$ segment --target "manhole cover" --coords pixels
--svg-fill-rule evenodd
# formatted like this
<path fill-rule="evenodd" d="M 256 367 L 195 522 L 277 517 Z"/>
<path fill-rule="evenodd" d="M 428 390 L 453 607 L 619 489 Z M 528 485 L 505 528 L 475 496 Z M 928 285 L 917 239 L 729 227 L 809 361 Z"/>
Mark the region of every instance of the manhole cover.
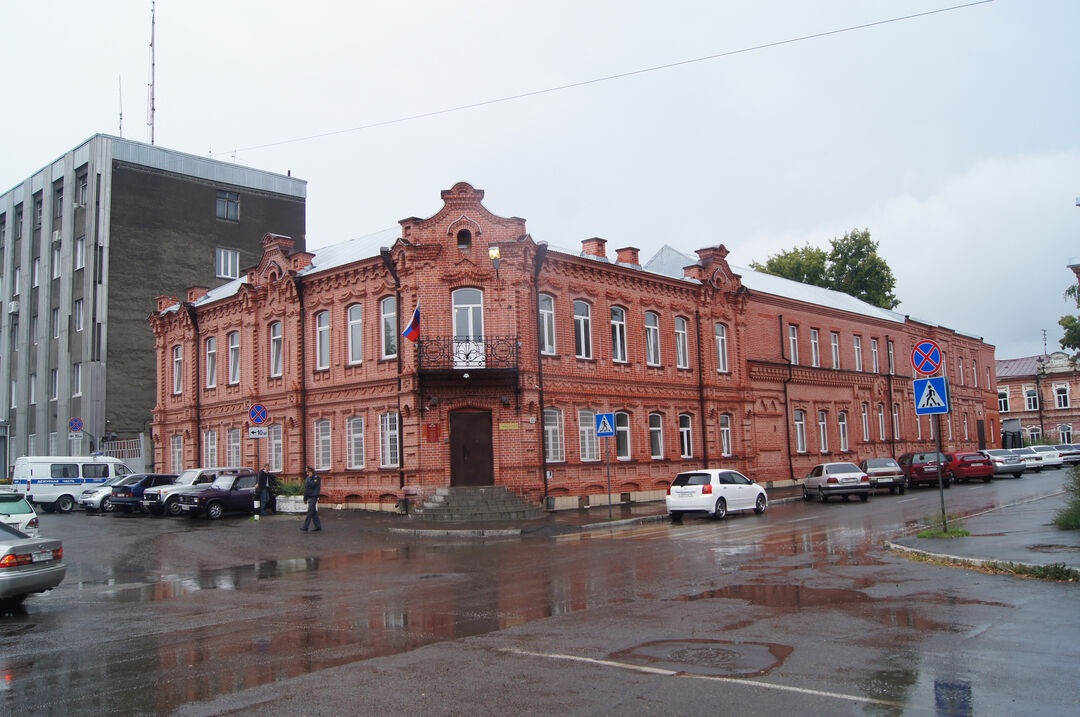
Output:
<path fill-rule="evenodd" d="M 753 677 L 766 674 L 783 663 L 793 650 L 790 646 L 768 643 L 746 642 L 700 639 L 664 640 L 645 643 L 610 655 L 611 659 L 632 664 L 670 670 L 676 672 L 699 675 L 734 677 Z"/>

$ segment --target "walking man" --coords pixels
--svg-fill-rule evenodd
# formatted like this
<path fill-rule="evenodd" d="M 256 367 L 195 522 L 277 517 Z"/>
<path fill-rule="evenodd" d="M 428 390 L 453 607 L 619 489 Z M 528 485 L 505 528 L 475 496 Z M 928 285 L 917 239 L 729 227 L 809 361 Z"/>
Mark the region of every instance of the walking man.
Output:
<path fill-rule="evenodd" d="M 271 477 L 268 462 L 259 473 L 257 477 L 256 498 L 259 502 L 258 515 L 264 515 L 267 513 L 270 495 L 269 488 Z"/>
<path fill-rule="evenodd" d="M 313 524 L 312 532 L 321 531 L 321 522 L 317 513 L 317 504 L 321 488 L 321 478 L 315 473 L 314 469 L 309 466 L 306 470 L 303 498 L 307 504 L 307 510 L 306 517 L 301 530 L 306 532 L 311 524 Z"/>

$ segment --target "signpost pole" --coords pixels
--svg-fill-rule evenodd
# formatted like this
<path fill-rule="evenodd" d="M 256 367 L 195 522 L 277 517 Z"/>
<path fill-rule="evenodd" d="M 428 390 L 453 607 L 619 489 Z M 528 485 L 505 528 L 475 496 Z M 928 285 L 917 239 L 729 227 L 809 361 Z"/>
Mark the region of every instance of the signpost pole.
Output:
<path fill-rule="evenodd" d="M 607 477 L 608 501 L 609 520 L 612 520 L 612 502 L 611 483 L 610 460 L 610 438 L 605 437 L 604 441 L 605 449 L 605 458 Z"/>
<path fill-rule="evenodd" d="M 937 472 L 939 488 L 939 493 L 944 532 L 948 533 L 947 517 L 944 493 L 944 486 L 942 473 L 943 469 L 941 458 L 943 456 L 940 414 L 934 414 L 938 458 L 937 463 Z"/>

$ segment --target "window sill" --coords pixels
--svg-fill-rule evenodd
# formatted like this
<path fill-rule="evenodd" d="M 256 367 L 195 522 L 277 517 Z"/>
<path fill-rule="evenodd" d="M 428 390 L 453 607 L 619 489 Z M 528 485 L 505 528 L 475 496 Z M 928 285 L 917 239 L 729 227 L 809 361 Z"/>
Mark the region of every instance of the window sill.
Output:
<path fill-rule="evenodd" d="M 575 355 L 575 359 L 582 362 L 596 363 L 596 359 L 592 357 L 588 357 L 580 356 Z"/>

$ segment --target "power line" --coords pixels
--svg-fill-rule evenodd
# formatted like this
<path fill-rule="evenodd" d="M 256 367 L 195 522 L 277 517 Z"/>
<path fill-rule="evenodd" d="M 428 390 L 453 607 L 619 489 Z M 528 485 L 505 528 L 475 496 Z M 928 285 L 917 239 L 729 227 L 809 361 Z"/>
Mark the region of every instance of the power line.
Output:
<path fill-rule="evenodd" d="M 386 126 L 527 98 L 673 68 L 777 47 L 934 15 L 990 3 L 995 0 L 977 0 L 968 3 L 836 29 L 796 37 L 714 54 L 600 77 L 542 89 L 530 91 L 472 103 L 336 130 L 214 153 L 210 156 L 263 149 Z"/>

